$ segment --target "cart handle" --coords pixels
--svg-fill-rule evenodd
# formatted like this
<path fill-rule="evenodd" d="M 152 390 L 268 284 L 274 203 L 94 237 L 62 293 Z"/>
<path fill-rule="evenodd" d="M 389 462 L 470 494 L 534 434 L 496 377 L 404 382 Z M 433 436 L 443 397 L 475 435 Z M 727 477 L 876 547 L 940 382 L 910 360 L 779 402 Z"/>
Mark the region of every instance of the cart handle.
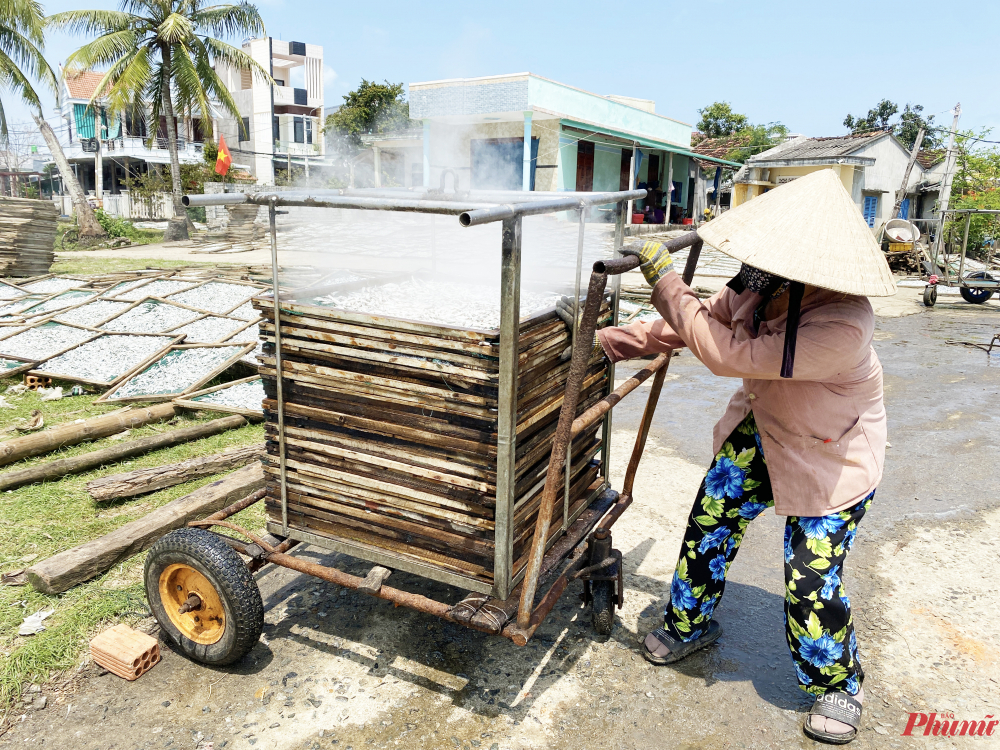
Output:
<path fill-rule="evenodd" d="M 538 510 L 531 552 L 524 578 L 517 619 L 517 627 L 524 631 L 530 627 L 533 607 L 554 506 L 569 443 L 572 437 L 576 410 L 591 351 L 600 307 L 609 275 L 617 275 L 640 266 L 640 260 L 633 255 L 595 262 L 576 338 L 564 396 L 555 433 L 544 487 Z M 633 378 L 596 405 L 605 413 L 639 385 L 650 374 L 657 373 L 630 464 L 625 493 L 631 501 L 631 488 L 645 442 L 669 360 L 669 354 L 662 354 L 662 363 L 653 368 L 655 361 L 648 367 L 649 373 L 632 384 Z M 686 284 L 691 282 L 703 244 L 696 231 L 692 231 L 663 244 L 671 252 L 690 247 L 683 277 Z M 588 418 L 593 407 L 579 419 Z"/>

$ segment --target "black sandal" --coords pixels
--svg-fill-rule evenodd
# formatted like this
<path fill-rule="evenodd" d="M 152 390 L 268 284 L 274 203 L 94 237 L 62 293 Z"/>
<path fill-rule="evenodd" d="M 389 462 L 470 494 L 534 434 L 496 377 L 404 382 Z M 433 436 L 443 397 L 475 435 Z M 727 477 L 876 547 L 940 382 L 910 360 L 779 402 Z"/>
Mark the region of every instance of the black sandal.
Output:
<path fill-rule="evenodd" d="M 676 662 L 696 651 L 709 645 L 717 640 L 722 634 L 722 626 L 712 619 L 707 630 L 701 637 L 691 641 L 681 641 L 674 638 L 665 631 L 662 627 L 650 633 L 663 645 L 669 649 L 669 653 L 664 656 L 657 656 L 648 649 L 643 641 L 641 645 L 641 653 L 646 660 L 655 665 L 660 666 Z"/>
<path fill-rule="evenodd" d="M 818 697 L 806 718 L 803 727 L 804 733 L 811 739 L 830 744 L 848 744 L 856 738 L 862 714 L 862 704 L 851 695 L 841 691 L 832 691 Z M 852 727 L 852 731 L 841 733 L 832 733 L 815 729 L 811 725 L 811 716 L 821 716 L 839 721 Z"/>

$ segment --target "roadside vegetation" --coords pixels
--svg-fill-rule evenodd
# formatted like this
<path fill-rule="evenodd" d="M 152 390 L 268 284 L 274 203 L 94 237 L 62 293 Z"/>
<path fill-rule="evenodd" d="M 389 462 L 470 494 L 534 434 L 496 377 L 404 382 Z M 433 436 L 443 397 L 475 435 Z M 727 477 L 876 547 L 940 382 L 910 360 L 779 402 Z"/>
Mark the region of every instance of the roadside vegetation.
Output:
<path fill-rule="evenodd" d="M 148 616 L 141 578 L 145 555 L 138 555 L 95 579 L 54 597 L 38 593 L 29 585 L 0 585 L 0 731 L 17 713 L 18 698 L 28 684 L 44 684 L 64 671 L 66 680 L 81 663 L 90 638 L 106 626 L 123 622 L 131 625 Z M 0 493 L 0 574 L 11 574 L 66 549 L 94 539 L 222 476 L 203 478 L 140 497 L 100 504 L 91 499 L 84 486 L 92 479 L 139 468 L 153 467 L 263 442 L 263 426 L 258 423 L 189 443 L 158 451 L 88 472 Z M 34 391 L 15 396 L 4 392 L 20 378 L 0 379 L 0 392 L 14 408 L 0 410 L 0 430 L 5 430 L 35 409 L 42 411 L 46 427 L 92 417 L 120 408 L 117 404 L 93 404 L 96 393 L 44 403 Z M 123 439 L 130 440 L 225 416 L 209 412 L 183 413 L 170 423 L 135 428 L 122 437 L 113 436 L 22 461 L 3 470 L 24 468 L 57 458 L 67 458 L 112 445 Z M 56 611 L 45 621 L 46 631 L 32 636 L 18 636 L 18 628 L 24 617 L 48 608 Z M 260 503 L 236 517 L 245 528 L 263 529 L 263 507 Z M 4 432 L 0 438 L 7 439 L 19 433 Z"/>

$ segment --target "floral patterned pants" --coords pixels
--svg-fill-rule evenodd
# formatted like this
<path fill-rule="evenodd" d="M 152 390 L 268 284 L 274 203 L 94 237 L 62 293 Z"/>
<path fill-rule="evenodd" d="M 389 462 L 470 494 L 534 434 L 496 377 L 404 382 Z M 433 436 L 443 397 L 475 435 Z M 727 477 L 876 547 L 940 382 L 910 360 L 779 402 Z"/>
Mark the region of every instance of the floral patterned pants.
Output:
<path fill-rule="evenodd" d="M 849 602 L 841 580 L 845 559 L 853 544 L 858 524 L 873 500 L 874 491 L 854 507 L 822 517 L 787 517 L 784 536 L 786 637 L 801 688 L 817 696 L 835 689 L 856 695 L 863 680 Z M 689 641 L 698 637 L 706 630 L 724 591 L 727 573 L 750 521 L 774 503 L 766 463 L 752 412 L 732 433 L 713 462 L 700 487 L 689 521 L 672 583 L 670 601 L 665 610 L 665 630 L 678 640 Z"/>

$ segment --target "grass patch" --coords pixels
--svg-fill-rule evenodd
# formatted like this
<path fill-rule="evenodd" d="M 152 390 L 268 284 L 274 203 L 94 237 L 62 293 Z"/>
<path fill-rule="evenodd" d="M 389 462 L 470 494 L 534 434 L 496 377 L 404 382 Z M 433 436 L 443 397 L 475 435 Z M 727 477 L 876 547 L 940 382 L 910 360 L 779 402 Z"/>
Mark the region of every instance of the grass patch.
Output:
<path fill-rule="evenodd" d="M 85 243 L 64 241 L 63 237 L 68 231 L 77 229 L 75 222 L 60 221 L 57 225 L 57 231 L 54 246 L 56 252 L 71 252 L 92 250 L 96 248 L 93 243 Z M 142 229 L 131 226 L 131 222 L 127 235 L 131 241 L 131 246 L 143 245 L 162 242 L 165 230 L 157 229 Z M 109 241 L 114 238 L 109 237 L 101 241 Z"/>
<path fill-rule="evenodd" d="M 202 478 L 144 496 L 116 502 L 97 504 L 85 490 L 85 484 L 92 479 L 135 469 L 159 466 L 223 451 L 227 448 L 264 443 L 263 425 L 257 423 L 192 442 L 160 450 L 88 472 L 0 493 L 0 572 L 16 571 L 64 550 L 96 538 L 222 476 Z M 129 559 L 103 575 L 55 597 L 36 592 L 29 586 L 0 586 L 0 717 L 13 706 L 26 684 L 46 682 L 57 672 L 77 667 L 91 637 L 110 623 L 123 622 L 133 624 L 147 615 L 141 577 L 145 554 Z M 43 403 L 35 393 L 6 397 L 16 408 L 0 410 L 0 430 L 37 408 L 43 412 L 46 427 L 95 416 L 121 407 L 114 404 L 92 405 L 93 394 Z M 3 471 L 20 469 L 56 458 L 70 457 L 119 443 L 108 437 L 39 456 L 4 467 Z M 170 423 L 132 429 L 126 439 L 133 439 L 225 416 L 207 412 L 185 413 Z M 18 637 L 17 630 L 23 618 L 40 609 L 55 609 L 44 632 L 30 637 Z M 263 530 L 264 518 L 262 502 L 234 517 L 235 522 L 252 530 Z M 0 378 L 0 393 L 18 380 Z M 4 432 L 3 439 L 18 434 Z"/>

